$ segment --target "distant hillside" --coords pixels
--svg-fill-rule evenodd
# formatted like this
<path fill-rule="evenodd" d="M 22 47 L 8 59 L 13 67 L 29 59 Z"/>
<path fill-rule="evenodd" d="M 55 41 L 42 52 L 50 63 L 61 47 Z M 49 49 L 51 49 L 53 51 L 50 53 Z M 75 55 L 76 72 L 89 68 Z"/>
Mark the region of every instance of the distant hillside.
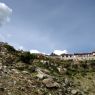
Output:
<path fill-rule="evenodd" d="M 0 95 L 95 95 L 95 60 L 80 60 L 82 61 L 76 60 L 61 60 L 58 58 L 53 58 L 49 56 L 41 54 L 30 54 L 30 52 L 20 50 L 16 50 L 15 48 L 11 46 L 6 43 L 1 42 L 0 45 Z"/>

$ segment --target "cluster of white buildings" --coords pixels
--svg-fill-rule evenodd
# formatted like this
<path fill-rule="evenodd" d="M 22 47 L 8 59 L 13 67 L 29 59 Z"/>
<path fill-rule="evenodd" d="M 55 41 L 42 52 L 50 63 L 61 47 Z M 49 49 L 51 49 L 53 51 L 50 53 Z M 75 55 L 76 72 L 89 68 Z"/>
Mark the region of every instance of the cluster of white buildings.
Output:
<path fill-rule="evenodd" d="M 73 59 L 80 60 L 94 60 L 95 58 L 95 52 L 90 52 L 92 53 L 79 53 L 69 54 L 65 54 L 57 55 L 53 53 L 50 55 L 52 58 L 59 58 L 65 60 Z"/>

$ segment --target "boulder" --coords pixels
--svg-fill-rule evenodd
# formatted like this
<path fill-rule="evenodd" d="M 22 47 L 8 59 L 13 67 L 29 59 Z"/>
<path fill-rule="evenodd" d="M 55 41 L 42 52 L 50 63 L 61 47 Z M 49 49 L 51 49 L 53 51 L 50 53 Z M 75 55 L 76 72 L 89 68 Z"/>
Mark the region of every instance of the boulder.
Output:
<path fill-rule="evenodd" d="M 45 73 L 49 73 L 48 70 L 43 69 L 45 70 L 38 68 L 36 69 L 38 70 L 36 70 L 38 74 L 36 76 L 41 79 L 48 77 L 48 78 L 52 76 L 49 75 Z"/>
<path fill-rule="evenodd" d="M 78 91 L 74 89 L 72 90 L 71 91 L 72 95 L 75 95 L 79 92 Z"/>
<path fill-rule="evenodd" d="M 44 83 L 46 87 L 51 88 L 57 88 L 61 86 L 56 82 L 54 82 L 54 80 L 52 78 L 48 78 L 43 80 L 43 85 Z"/>
<path fill-rule="evenodd" d="M 16 74 L 19 74 L 19 71 L 16 69 L 12 69 L 10 70 Z"/>
<path fill-rule="evenodd" d="M 40 79 L 43 79 L 45 76 L 43 72 L 39 72 L 36 76 Z"/>
<path fill-rule="evenodd" d="M 60 74 L 64 74 L 68 71 L 67 70 L 66 68 L 62 68 L 60 65 L 58 68 L 57 66 L 57 70 L 58 70 Z"/>
<path fill-rule="evenodd" d="M 23 74 L 28 74 L 28 71 L 24 71 L 26 70 L 22 71 Z"/>

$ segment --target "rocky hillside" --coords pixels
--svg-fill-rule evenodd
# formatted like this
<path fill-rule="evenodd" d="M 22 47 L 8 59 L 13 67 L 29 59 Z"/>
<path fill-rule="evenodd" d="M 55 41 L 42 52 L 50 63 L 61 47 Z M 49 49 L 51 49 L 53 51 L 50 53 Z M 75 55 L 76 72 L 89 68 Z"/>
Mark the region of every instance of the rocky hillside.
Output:
<path fill-rule="evenodd" d="M 16 50 L 11 46 L 6 43 L 0 43 L 0 95 L 95 95 L 95 60 L 85 60 L 81 61 L 67 60 L 53 59 L 48 56 L 49 57 L 39 54 L 30 54 L 29 52 L 23 51 L 18 51 Z"/>

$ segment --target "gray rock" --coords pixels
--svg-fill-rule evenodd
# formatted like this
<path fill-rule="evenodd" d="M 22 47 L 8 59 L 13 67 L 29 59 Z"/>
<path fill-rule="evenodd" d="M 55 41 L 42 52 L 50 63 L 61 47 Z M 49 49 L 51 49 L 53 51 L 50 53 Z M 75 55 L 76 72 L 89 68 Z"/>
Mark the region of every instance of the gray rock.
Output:
<path fill-rule="evenodd" d="M 67 78 L 65 78 L 65 84 L 68 84 L 69 82 Z"/>
<path fill-rule="evenodd" d="M 48 71 L 44 69 L 45 70 L 38 68 L 36 69 L 38 70 L 36 70 L 38 74 L 36 76 L 41 79 L 45 78 L 46 77 L 50 78 L 51 76 L 45 73 L 48 73 Z"/>
<path fill-rule="evenodd" d="M 0 63 L 0 71 L 2 68 L 2 63 Z"/>
<path fill-rule="evenodd" d="M 51 78 L 48 78 L 43 80 L 43 84 L 47 85 L 45 86 L 49 88 L 57 87 L 57 88 L 61 86 L 56 82 L 53 82 L 55 81 Z"/>
<path fill-rule="evenodd" d="M 71 93 L 74 95 L 75 95 L 79 92 L 78 91 L 74 89 L 70 91 L 72 92 Z"/>
<path fill-rule="evenodd" d="M 16 69 L 11 69 L 11 71 L 17 74 L 19 74 L 19 71 Z"/>
<path fill-rule="evenodd" d="M 57 67 L 57 71 L 58 70 L 60 74 L 64 74 L 68 71 L 67 70 L 66 68 L 62 68 L 62 66 L 58 66 L 60 67 Z"/>
<path fill-rule="evenodd" d="M 22 71 L 23 74 L 28 74 L 28 71 Z"/>
<path fill-rule="evenodd" d="M 36 75 L 39 79 L 43 79 L 45 76 L 43 72 L 38 72 L 38 74 Z"/>

